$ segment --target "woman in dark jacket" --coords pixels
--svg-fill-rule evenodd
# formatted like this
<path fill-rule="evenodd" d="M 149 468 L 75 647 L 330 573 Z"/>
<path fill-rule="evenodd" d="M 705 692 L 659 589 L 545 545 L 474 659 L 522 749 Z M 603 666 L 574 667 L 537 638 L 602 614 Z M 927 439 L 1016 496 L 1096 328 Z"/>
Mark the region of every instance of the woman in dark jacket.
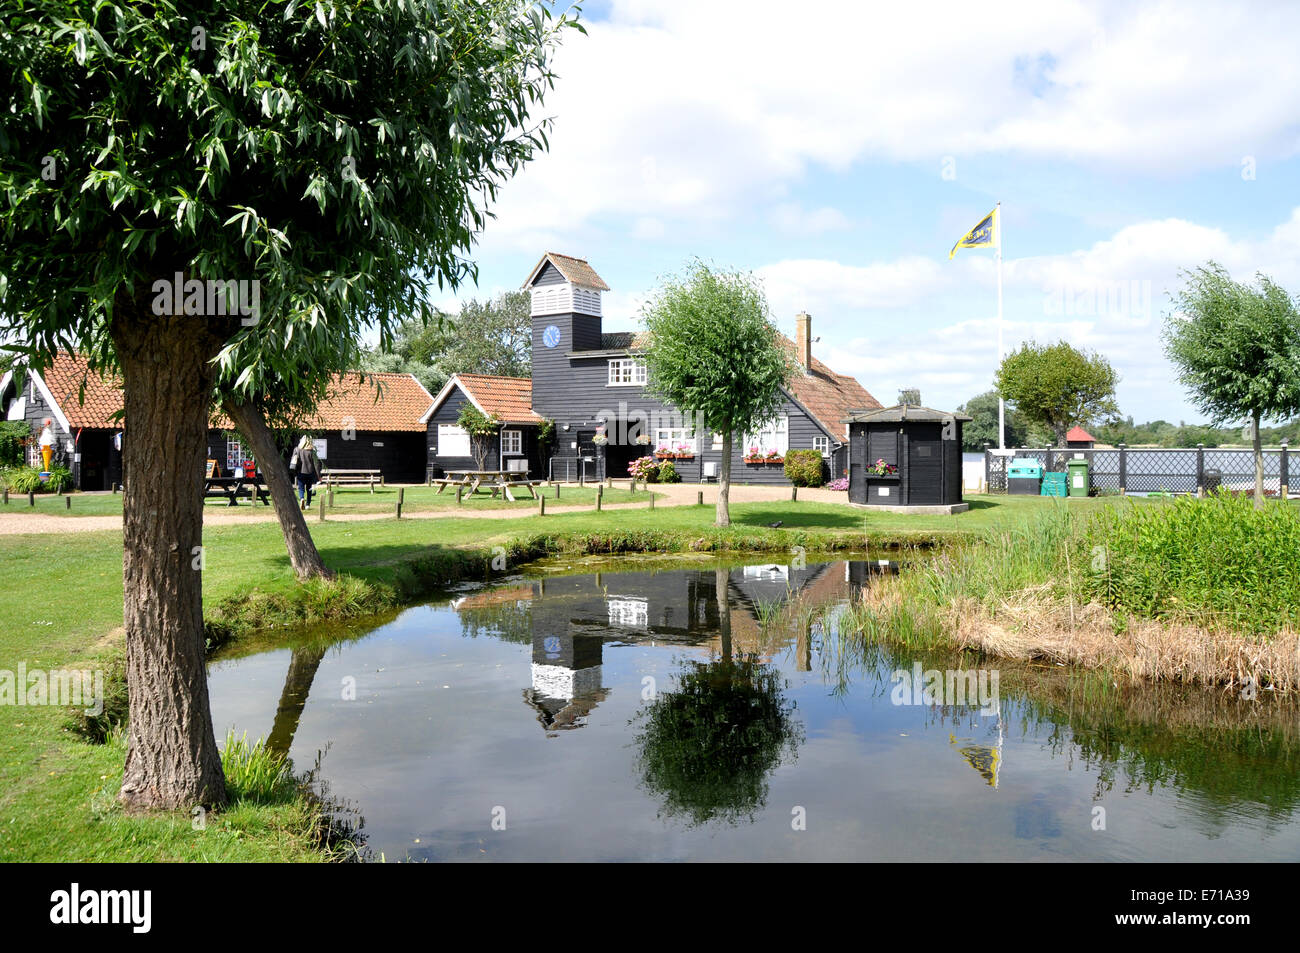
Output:
<path fill-rule="evenodd" d="M 296 481 L 300 503 L 303 508 L 310 507 L 314 486 L 319 482 L 321 471 L 320 462 L 310 437 L 305 435 L 291 457 L 289 468 Z"/>

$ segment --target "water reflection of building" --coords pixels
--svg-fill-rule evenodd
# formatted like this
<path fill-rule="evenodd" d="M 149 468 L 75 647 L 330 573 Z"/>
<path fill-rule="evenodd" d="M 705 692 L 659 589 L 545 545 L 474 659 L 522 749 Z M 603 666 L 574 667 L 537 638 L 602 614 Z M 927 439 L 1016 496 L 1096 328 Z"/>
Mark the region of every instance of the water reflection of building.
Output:
<path fill-rule="evenodd" d="M 874 574 L 894 566 L 840 561 L 802 565 L 773 561 L 738 567 L 712 567 L 696 571 L 599 573 L 539 579 L 528 584 L 475 593 L 456 602 L 469 635 L 496 634 L 510 641 L 532 642 L 531 686 L 523 696 L 547 732 L 581 727 L 594 708 L 610 694 L 602 682 L 602 655 L 605 641 L 691 647 L 715 656 L 753 655 L 765 660 L 792 648 L 798 670 L 810 671 L 818 631 L 817 609 L 842 603 Z"/>
<path fill-rule="evenodd" d="M 602 685 L 603 639 L 596 634 L 549 634 L 538 632 L 533 637 L 531 670 L 532 688 L 524 690 L 524 700 L 536 711 L 539 722 L 547 732 L 575 729 L 582 726 L 592 710 L 609 695 Z"/>

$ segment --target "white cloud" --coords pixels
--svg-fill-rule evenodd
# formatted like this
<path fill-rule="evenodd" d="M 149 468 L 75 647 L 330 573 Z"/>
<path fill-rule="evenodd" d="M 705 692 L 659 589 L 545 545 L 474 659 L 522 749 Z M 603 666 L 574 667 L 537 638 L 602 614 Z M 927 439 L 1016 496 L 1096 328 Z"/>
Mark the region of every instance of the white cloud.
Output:
<path fill-rule="evenodd" d="M 927 162 L 992 153 L 1087 162 L 1163 175 L 1294 154 L 1300 149 L 1300 62 L 1294 54 L 1300 7 L 1281 4 L 1150 5 L 1016 2 L 996 8 L 959 1 L 920 14 L 910 6 L 827 1 L 806 14 L 774 0 L 698 0 L 689 4 L 615 0 L 611 21 L 588 23 L 590 36 L 570 35 L 556 60 L 560 78 L 545 108 L 556 117 L 551 149 L 506 187 L 486 241 L 508 248 L 550 247 L 549 236 L 601 221 L 711 222 L 756 208 L 778 218 L 790 212 L 788 193 L 812 168 L 843 169 L 863 158 Z M 834 210 L 813 211 L 813 225 L 839 227 Z"/>
<path fill-rule="evenodd" d="M 1139 416 L 1160 415 L 1172 420 L 1201 418 L 1186 402 L 1163 355 L 1159 332 L 1170 307 L 1168 293 L 1180 287 L 1179 269 L 1214 257 L 1240 280 L 1251 280 L 1258 269 L 1291 288 L 1300 282 L 1300 207 L 1296 207 L 1288 218 L 1260 240 L 1232 237 L 1220 230 L 1181 220 L 1143 221 L 1085 249 L 1059 255 L 1009 259 L 1005 265 L 1004 348 L 1011 350 L 1024 340 L 1051 341 L 1061 339 L 1105 355 L 1121 374 L 1120 407 Z M 782 261 L 758 269 L 779 324 L 789 333 L 796 310 L 813 312 L 814 333 L 824 338 L 814 352 L 839 372 L 853 374 L 881 401 L 891 402 L 901 387 L 918 386 L 925 401 L 945 410 L 990 387 L 998 351 L 993 264 L 987 256 L 942 263 L 915 257 L 854 267 L 827 260 Z M 950 313 L 974 308 L 980 316 L 946 323 L 928 315 Z"/>

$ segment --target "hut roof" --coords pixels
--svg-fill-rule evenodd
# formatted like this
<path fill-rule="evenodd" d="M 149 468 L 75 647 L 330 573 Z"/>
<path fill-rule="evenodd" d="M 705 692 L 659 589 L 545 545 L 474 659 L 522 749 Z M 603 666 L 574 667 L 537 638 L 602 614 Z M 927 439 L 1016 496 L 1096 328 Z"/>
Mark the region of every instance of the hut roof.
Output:
<path fill-rule="evenodd" d="M 941 411 L 917 405 L 902 404 L 882 409 L 865 409 L 852 412 L 841 422 L 852 423 L 943 422 L 948 420 L 969 421 L 974 418 L 962 413 Z"/>

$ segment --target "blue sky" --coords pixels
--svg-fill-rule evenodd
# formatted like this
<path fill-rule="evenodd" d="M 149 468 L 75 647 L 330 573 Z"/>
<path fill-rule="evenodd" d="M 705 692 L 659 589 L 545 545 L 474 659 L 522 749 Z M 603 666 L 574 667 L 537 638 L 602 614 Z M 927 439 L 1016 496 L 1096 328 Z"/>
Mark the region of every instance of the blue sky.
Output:
<path fill-rule="evenodd" d="M 1104 353 L 1121 372 L 1120 409 L 1138 419 L 1199 420 L 1162 357 L 1158 333 L 1180 270 L 1214 257 L 1243 279 L 1260 269 L 1300 292 L 1300 67 L 1294 54 L 1300 8 L 1281 4 L 952 4 L 921 16 L 909 5 L 662 2 L 614 0 L 585 6 L 589 36 L 570 33 L 556 61 L 560 77 L 545 111 L 555 117 L 551 149 L 506 186 L 474 253 L 481 277 L 461 298 L 517 287 L 545 249 L 587 258 L 614 290 L 605 296 L 606 325 L 613 330 L 635 327 L 637 308 L 659 279 L 693 255 L 760 275 L 777 323 L 790 334 L 798 309 L 813 313 L 816 355 L 890 404 L 901 386 L 919 386 L 926 404 L 946 409 L 989 387 L 997 358 L 993 252 L 967 249 L 948 262 L 949 247 L 1000 200 L 1003 204 L 1006 345 L 1061 338 Z"/>

